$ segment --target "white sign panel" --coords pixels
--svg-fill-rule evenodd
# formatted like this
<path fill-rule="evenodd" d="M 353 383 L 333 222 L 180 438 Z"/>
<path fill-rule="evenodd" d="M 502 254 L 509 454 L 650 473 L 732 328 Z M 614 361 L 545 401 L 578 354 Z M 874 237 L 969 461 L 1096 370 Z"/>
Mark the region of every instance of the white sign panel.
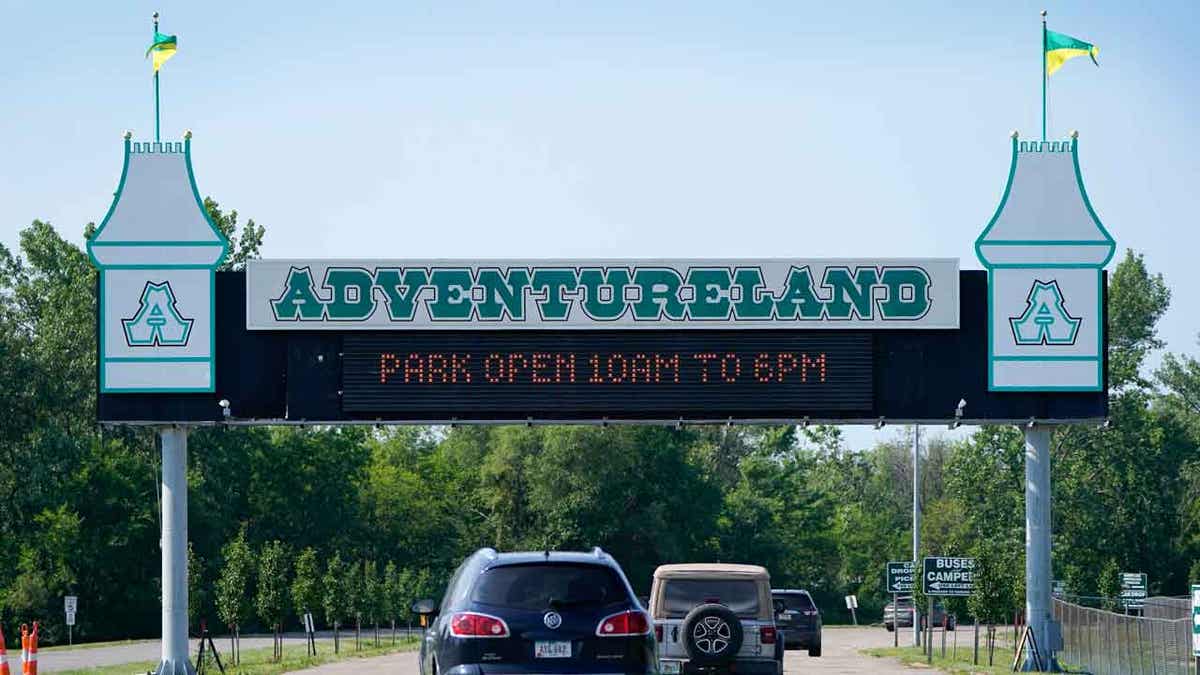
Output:
<path fill-rule="evenodd" d="M 67 614 L 74 614 L 77 610 L 77 596 L 64 596 L 64 609 Z"/>
<path fill-rule="evenodd" d="M 253 330 L 556 329 L 710 329 L 717 328 L 762 329 L 956 329 L 959 323 L 959 280 L 957 259 L 816 259 L 723 260 L 257 260 L 247 264 L 247 328 Z"/>

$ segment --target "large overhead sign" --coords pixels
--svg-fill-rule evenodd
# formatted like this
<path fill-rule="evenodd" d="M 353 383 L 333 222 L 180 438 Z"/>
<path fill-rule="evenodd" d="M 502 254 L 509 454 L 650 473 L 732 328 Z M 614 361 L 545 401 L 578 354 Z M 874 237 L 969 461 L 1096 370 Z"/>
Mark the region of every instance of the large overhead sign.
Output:
<path fill-rule="evenodd" d="M 957 260 L 936 258 L 586 259 L 471 259 L 258 260 L 242 271 L 218 271 L 229 245 L 206 217 L 191 173 L 191 142 L 139 143 L 125 140 L 125 167 L 113 206 L 87 247 L 99 273 L 99 421 L 111 423 L 420 423 L 569 421 L 590 422 L 823 422 L 848 424 L 1052 422 L 1100 421 L 1106 418 L 1103 265 L 1112 246 L 1086 205 L 1075 164 L 1075 143 L 1014 144 L 1014 165 L 1000 211 L 976 244 L 988 271 L 960 271 Z"/>
<path fill-rule="evenodd" d="M 786 329 L 956 329 L 959 323 L 958 261 L 954 259 L 781 260 L 621 260 L 351 261 L 261 260 L 248 263 L 246 327 L 251 330 L 578 329 L 702 329 L 725 328 Z"/>

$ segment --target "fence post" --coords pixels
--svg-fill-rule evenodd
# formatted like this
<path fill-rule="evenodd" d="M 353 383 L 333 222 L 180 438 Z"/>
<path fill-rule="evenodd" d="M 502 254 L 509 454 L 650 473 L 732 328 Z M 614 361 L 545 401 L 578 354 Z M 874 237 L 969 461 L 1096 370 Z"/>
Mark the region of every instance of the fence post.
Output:
<path fill-rule="evenodd" d="M 974 618 L 974 635 L 973 658 L 973 665 L 978 665 L 979 659 L 979 619 L 976 615 Z"/>

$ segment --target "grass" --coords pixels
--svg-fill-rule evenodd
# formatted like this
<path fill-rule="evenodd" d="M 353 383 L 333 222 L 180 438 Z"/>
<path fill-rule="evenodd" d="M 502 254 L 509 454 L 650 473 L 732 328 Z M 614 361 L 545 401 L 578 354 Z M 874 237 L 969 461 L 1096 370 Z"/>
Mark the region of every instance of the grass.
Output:
<path fill-rule="evenodd" d="M 419 642 L 415 639 L 400 639 L 393 648 L 389 639 L 381 639 L 379 648 L 372 646 L 369 640 L 363 639 L 363 649 L 355 653 L 352 634 L 349 640 L 342 638 L 340 655 L 333 654 L 333 640 L 317 640 L 318 655 L 314 657 L 307 656 L 305 646 L 301 644 L 285 646 L 281 662 L 272 662 L 272 651 L 270 647 L 243 651 L 241 664 L 232 667 L 227 660 L 227 655 L 222 654 L 222 661 L 228 675 L 271 675 L 299 670 L 337 661 L 372 657 L 412 650 Z M 63 671 L 59 675 L 126 675 L 151 672 L 158 666 L 157 660 L 75 670 Z M 206 672 L 219 673 L 213 663 L 206 657 Z"/>
<path fill-rule="evenodd" d="M 988 653 L 984 648 L 983 644 L 979 644 L 979 665 L 971 664 L 971 645 L 959 645 L 958 658 L 954 657 L 953 652 L 949 645 L 946 646 L 946 657 L 942 657 L 941 644 L 936 644 L 934 651 L 934 663 L 932 667 L 947 673 L 962 675 L 977 673 L 996 674 L 1013 672 L 1013 649 L 1004 649 L 997 643 L 991 668 L 988 664 Z M 862 651 L 866 655 L 881 658 L 895 658 L 906 665 L 923 665 L 927 663 L 924 651 L 918 647 L 879 647 Z"/>

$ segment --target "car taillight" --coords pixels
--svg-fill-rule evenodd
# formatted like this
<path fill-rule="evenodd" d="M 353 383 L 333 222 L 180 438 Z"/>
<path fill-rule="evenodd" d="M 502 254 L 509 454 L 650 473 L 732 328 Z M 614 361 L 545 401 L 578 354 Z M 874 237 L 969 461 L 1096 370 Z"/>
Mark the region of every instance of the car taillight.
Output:
<path fill-rule="evenodd" d="M 643 635 L 649 633 L 649 622 L 645 613 L 640 611 L 632 610 L 611 615 L 601 620 L 597 627 L 596 635 L 601 637 Z M 656 637 L 660 631 L 656 631 Z"/>
<path fill-rule="evenodd" d="M 476 638 L 501 638 L 510 636 L 507 624 L 501 618 L 473 612 L 461 612 L 453 615 L 450 621 L 450 631 L 455 637 Z"/>
<path fill-rule="evenodd" d="M 661 643 L 664 638 L 664 629 L 662 625 L 655 625 L 655 633 L 656 641 Z"/>
<path fill-rule="evenodd" d="M 762 626 L 760 629 L 760 642 L 763 644 L 773 644 L 776 642 L 777 632 L 775 626 Z"/>

